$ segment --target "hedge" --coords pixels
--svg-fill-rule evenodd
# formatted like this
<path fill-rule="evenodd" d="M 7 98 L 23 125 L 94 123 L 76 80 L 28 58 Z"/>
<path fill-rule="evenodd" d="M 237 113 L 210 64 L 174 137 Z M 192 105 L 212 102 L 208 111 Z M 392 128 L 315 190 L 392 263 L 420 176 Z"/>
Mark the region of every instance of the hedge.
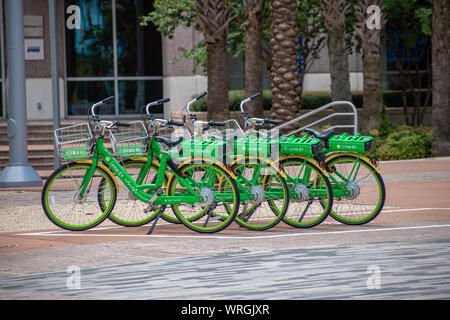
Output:
<path fill-rule="evenodd" d="M 326 91 L 318 91 L 316 92 L 306 92 L 302 94 L 301 107 L 303 109 L 315 109 L 331 102 L 331 93 Z M 387 107 L 402 107 L 402 97 L 400 92 L 383 92 L 383 100 Z M 229 92 L 229 102 L 230 110 L 239 110 L 240 101 L 244 100 L 244 90 L 233 90 Z M 272 98 L 270 90 L 263 90 L 263 106 L 264 110 L 271 110 L 271 102 Z M 362 92 L 356 91 L 352 93 L 352 102 L 357 108 L 361 108 L 363 104 L 363 97 Z M 206 111 L 207 103 L 207 99 L 203 98 L 192 106 L 192 111 Z M 413 97 L 408 93 L 407 100 L 409 105 L 413 104 Z"/>

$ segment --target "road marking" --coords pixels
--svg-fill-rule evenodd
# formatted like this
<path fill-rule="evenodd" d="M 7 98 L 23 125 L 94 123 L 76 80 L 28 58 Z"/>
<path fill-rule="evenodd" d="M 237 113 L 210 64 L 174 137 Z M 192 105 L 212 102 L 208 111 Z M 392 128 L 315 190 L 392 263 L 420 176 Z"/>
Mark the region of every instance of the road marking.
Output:
<path fill-rule="evenodd" d="M 409 226 L 401 227 L 366 229 L 347 230 L 335 231 L 323 231 L 299 233 L 288 233 L 257 236 L 230 236 L 213 234 L 207 235 L 200 234 L 196 235 L 162 235 L 154 234 L 150 235 L 142 234 L 91 234 L 75 232 L 66 230 L 48 231 L 38 232 L 22 233 L 14 234 L 17 236 L 57 236 L 80 237 L 115 237 L 132 238 L 136 237 L 151 238 L 175 238 L 222 239 L 245 239 L 249 240 L 254 239 L 262 239 L 287 237 L 310 236 L 314 235 L 335 234 L 360 233 L 367 232 L 380 232 L 389 231 L 408 230 L 434 228 L 441 228 L 450 227 L 450 224 L 445 224 L 441 225 Z M 450 208 L 412 208 L 410 209 L 397 209 L 383 210 L 382 213 L 389 212 L 420 211 L 441 210 L 450 211 Z M 122 226 L 112 226 L 110 227 L 104 227 L 96 228 L 85 231 L 85 232 L 106 230 L 110 229 L 127 228 Z M 343 224 L 336 222 L 323 222 L 323 224 Z"/>

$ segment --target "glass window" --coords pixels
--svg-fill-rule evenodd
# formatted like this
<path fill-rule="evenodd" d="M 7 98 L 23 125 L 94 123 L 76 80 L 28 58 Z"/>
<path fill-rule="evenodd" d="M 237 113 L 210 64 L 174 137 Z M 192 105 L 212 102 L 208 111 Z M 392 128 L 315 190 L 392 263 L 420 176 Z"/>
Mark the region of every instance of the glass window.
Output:
<path fill-rule="evenodd" d="M 114 81 L 67 81 L 68 111 L 68 115 L 74 116 L 87 115 L 89 110 L 93 104 L 114 94 Z M 115 113 L 115 108 L 113 103 L 107 106 L 102 106 L 99 110 L 99 115 L 111 114 L 111 115 Z"/>
<path fill-rule="evenodd" d="M 162 66 L 161 35 L 151 23 L 144 27 L 139 25 L 140 17 L 147 14 L 153 10 L 152 1 L 136 0 L 116 0 L 117 34 L 117 48 L 118 70 L 119 76 L 158 76 L 162 74 Z"/>
<path fill-rule="evenodd" d="M 130 80 L 119 81 L 119 114 L 141 114 L 141 108 L 150 102 L 161 99 L 163 96 L 162 80 L 138 80 L 136 81 Z M 156 106 L 152 109 L 152 113 L 162 113 L 163 111 L 162 106 Z"/>
<path fill-rule="evenodd" d="M 102 110 L 102 114 L 120 115 L 139 114 L 141 107 L 151 101 L 163 98 L 162 79 L 162 46 L 161 35 L 152 24 L 144 27 L 139 25 L 140 17 L 147 14 L 153 10 L 153 1 L 149 0 L 65 0 L 65 8 L 75 5 L 79 8 L 80 18 L 80 28 L 65 28 L 66 40 L 66 77 L 68 116 L 86 115 L 91 104 L 113 95 L 117 97 L 118 106 L 112 105 Z M 66 13 L 68 19 L 71 13 Z"/>
<path fill-rule="evenodd" d="M 78 6 L 80 14 L 80 28 L 65 28 L 66 32 L 66 43 L 67 77 L 91 77 L 114 76 L 113 53 L 112 14 L 111 6 L 113 2 L 102 0 L 65 0 L 66 8 L 72 5 Z"/>

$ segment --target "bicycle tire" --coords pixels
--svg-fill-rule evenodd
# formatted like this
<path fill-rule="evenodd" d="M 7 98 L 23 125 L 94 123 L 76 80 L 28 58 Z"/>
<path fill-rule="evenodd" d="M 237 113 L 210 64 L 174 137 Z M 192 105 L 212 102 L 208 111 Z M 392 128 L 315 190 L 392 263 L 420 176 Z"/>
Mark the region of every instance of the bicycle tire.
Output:
<path fill-rule="evenodd" d="M 325 162 L 330 167 L 334 167 L 335 170 L 346 170 L 341 164 L 349 163 L 349 168 L 356 160 L 359 164 L 358 175 L 361 168 L 365 171 L 356 179 L 356 174 L 354 180 L 358 180 L 351 191 L 359 193 L 350 197 L 335 198 L 333 209 L 330 214 L 334 219 L 344 224 L 353 225 L 361 225 L 369 222 L 376 218 L 382 210 L 386 197 L 386 190 L 382 177 L 374 168 L 371 164 L 356 155 L 346 154 L 345 155 L 333 156 L 329 155 Z M 340 189 L 336 185 L 334 188 Z"/>
<path fill-rule="evenodd" d="M 309 228 L 317 226 L 325 220 L 329 214 L 333 206 L 333 191 L 329 180 L 321 168 L 314 162 L 310 160 L 305 160 L 305 158 L 293 155 L 283 158 L 279 164 L 282 171 L 288 176 L 287 181 L 290 193 L 290 203 L 289 208 L 283 219 L 285 223 L 293 227 L 300 228 Z M 315 197 L 313 193 L 319 193 L 325 196 Z M 299 175 L 303 173 L 303 177 Z"/>
<path fill-rule="evenodd" d="M 79 200 L 76 198 L 77 188 L 80 184 L 87 169 L 91 168 L 91 164 L 87 163 L 71 162 L 60 167 L 53 172 L 46 181 L 43 188 L 41 196 L 41 202 L 44 212 L 49 220 L 60 228 L 73 231 L 83 231 L 95 227 L 104 221 L 113 209 L 117 198 L 117 192 L 114 178 L 106 171 L 99 166 L 96 167 L 88 188 L 83 199 Z M 108 187 L 103 190 L 108 190 L 108 194 L 103 191 L 103 196 L 107 204 L 103 209 L 98 206 L 98 196 L 90 194 L 89 190 L 99 190 L 95 187 L 103 180 Z"/>

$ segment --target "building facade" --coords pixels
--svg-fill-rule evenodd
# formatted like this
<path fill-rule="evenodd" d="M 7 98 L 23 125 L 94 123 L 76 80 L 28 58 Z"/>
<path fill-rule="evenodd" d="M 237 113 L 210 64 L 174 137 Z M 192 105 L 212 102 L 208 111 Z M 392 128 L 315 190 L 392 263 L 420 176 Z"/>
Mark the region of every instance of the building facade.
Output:
<path fill-rule="evenodd" d="M 201 34 L 191 29 L 179 28 L 172 39 L 164 38 L 151 23 L 144 27 L 139 24 L 141 16 L 151 12 L 153 0 L 57 0 L 56 9 L 60 105 L 61 119 L 71 119 L 84 118 L 93 103 L 109 96 L 115 96 L 115 103 L 102 109 L 102 114 L 120 118 L 135 117 L 139 114 L 142 106 L 151 101 L 166 97 L 172 98 L 170 102 L 154 112 L 169 118 L 170 112 L 182 108 L 193 95 L 207 89 L 207 81 L 203 71 L 198 68 L 194 74 L 193 62 L 185 59 L 172 63 L 172 59 L 180 55 L 179 47 L 190 48 L 201 39 Z M 36 120 L 47 121 L 52 119 L 52 91 L 49 18 L 48 0 L 23 0 L 25 57 L 26 73 L 26 99 L 27 119 L 32 121 Z M 304 91 L 330 91 L 330 81 L 326 48 L 312 67 L 310 73 L 305 75 Z M 2 105 L 0 109 L 0 120 L 7 119 L 6 99 L 5 94 L 7 86 L 7 62 L 5 56 L 5 24 L 3 19 L 1 26 L 2 53 L 1 57 Z M 233 59 L 230 54 L 229 60 L 230 74 L 230 89 L 244 89 L 244 67 L 241 59 Z M 362 90 L 362 75 L 361 58 L 357 53 L 349 57 L 350 66 L 352 90 Z M 265 74 L 264 87 L 270 89 L 270 81 Z"/>

